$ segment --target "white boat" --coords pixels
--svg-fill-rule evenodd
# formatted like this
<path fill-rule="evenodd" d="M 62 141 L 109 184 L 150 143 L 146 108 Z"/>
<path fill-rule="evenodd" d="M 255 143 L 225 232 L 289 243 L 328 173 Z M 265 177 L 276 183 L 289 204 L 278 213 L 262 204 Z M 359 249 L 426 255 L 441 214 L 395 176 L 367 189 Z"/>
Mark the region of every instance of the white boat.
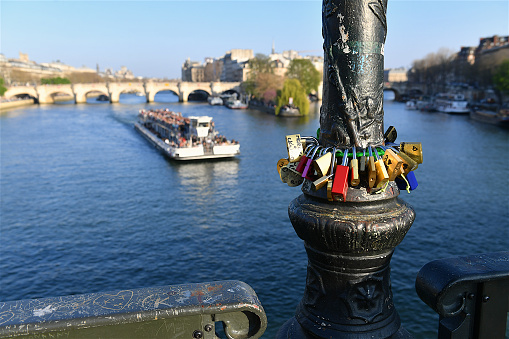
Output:
<path fill-rule="evenodd" d="M 234 100 L 232 101 L 228 101 L 226 104 L 227 107 L 231 109 L 244 109 L 248 108 L 248 105 L 244 103 L 243 103 L 239 100 Z"/>
<path fill-rule="evenodd" d="M 222 99 L 220 97 L 216 96 L 209 96 L 207 99 L 209 104 L 212 105 L 222 105 L 224 104 Z"/>
<path fill-rule="evenodd" d="M 455 114 L 468 114 L 470 110 L 468 107 L 468 103 L 462 94 L 456 94 L 445 93 L 441 94 L 438 94 L 435 99 L 434 103 L 434 107 L 437 111 L 446 113 Z"/>
<path fill-rule="evenodd" d="M 417 105 L 415 100 L 410 100 L 406 102 L 405 107 L 408 110 L 415 110 L 417 109 Z"/>
<path fill-rule="evenodd" d="M 139 114 L 139 122 L 135 123 L 135 129 L 140 133 L 165 155 L 174 160 L 195 160 L 229 158 L 234 157 L 240 154 L 240 146 L 237 140 L 228 140 L 214 129 L 214 123 L 211 117 L 205 116 L 198 116 L 184 117 L 179 113 L 173 112 L 166 109 L 162 110 L 141 110 Z"/>

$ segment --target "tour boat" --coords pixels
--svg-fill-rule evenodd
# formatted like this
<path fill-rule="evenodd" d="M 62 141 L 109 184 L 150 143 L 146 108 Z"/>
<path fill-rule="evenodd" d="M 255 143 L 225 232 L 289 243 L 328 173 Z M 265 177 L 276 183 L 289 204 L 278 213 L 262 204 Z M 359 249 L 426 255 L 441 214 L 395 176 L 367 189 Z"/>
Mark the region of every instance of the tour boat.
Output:
<path fill-rule="evenodd" d="M 468 103 L 462 94 L 451 94 L 448 93 L 444 94 L 440 94 L 435 97 L 434 107 L 437 111 L 452 114 L 468 114 L 470 110 L 468 107 Z"/>
<path fill-rule="evenodd" d="M 183 117 L 181 113 L 172 112 L 167 109 L 160 109 L 156 110 L 141 110 L 139 113 L 139 121 L 135 123 L 135 129 L 139 132 L 162 152 L 171 159 L 178 160 L 197 160 L 210 159 L 231 158 L 240 154 L 240 146 L 238 141 L 232 140 L 228 140 L 216 131 L 211 117 L 205 116 L 197 116 Z"/>

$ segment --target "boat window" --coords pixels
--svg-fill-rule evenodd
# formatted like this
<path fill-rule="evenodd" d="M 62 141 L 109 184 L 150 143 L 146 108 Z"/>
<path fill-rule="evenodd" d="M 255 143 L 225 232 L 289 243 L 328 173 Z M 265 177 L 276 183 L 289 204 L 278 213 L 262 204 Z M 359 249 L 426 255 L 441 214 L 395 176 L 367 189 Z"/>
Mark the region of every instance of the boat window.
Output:
<path fill-rule="evenodd" d="M 208 127 L 208 123 L 206 122 L 200 122 L 198 127 Z"/>

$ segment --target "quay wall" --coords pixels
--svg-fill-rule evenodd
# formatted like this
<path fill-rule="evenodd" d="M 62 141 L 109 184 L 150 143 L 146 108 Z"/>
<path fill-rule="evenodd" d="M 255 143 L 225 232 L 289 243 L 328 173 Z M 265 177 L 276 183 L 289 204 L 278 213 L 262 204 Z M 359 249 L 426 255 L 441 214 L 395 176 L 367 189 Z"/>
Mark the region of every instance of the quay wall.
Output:
<path fill-rule="evenodd" d="M 2 113 L 8 110 L 22 107 L 32 105 L 34 104 L 34 99 L 25 99 L 25 100 L 5 101 L 0 102 L 0 112 Z"/>

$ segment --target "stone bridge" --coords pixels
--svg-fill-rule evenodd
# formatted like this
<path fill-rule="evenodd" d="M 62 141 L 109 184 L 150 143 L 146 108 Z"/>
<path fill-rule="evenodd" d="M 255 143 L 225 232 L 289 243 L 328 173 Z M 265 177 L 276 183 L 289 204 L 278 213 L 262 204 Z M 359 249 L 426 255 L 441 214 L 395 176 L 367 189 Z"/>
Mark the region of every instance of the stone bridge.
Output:
<path fill-rule="evenodd" d="M 424 94 L 426 89 L 424 85 L 420 84 L 416 84 L 408 82 L 385 82 L 384 85 L 384 90 L 393 91 L 395 95 L 395 99 L 394 100 L 398 101 L 400 100 L 402 95 L 412 93 L 410 92 L 420 91 Z"/>
<path fill-rule="evenodd" d="M 170 91 L 178 96 L 180 102 L 186 102 L 191 93 L 199 91 L 207 93 L 209 95 L 218 95 L 228 91 L 234 91 L 240 94 L 240 82 L 187 82 L 176 81 L 172 82 L 134 82 L 116 83 L 112 82 L 108 83 L 71 84 L 53 85 L 27 86 L 18 86 L 10 87 L 3 96 L 8 99 L 16 97 L 29 95 L 34 98 L 41 104 L 50 104 L 55 102 L 55 96 L 61 94 L 67 95 L 72 97 L 76 103 L 86 103 L 87 95 L 91 93 L 98 93 L 103 94 L 109 97 L 111 103 L 118 103 L 121 93 L 138 92 L 144 94 L 146 98 L 147 102 L 154 102 L 155 95 L 159 92 L 164 91 Z"/>

